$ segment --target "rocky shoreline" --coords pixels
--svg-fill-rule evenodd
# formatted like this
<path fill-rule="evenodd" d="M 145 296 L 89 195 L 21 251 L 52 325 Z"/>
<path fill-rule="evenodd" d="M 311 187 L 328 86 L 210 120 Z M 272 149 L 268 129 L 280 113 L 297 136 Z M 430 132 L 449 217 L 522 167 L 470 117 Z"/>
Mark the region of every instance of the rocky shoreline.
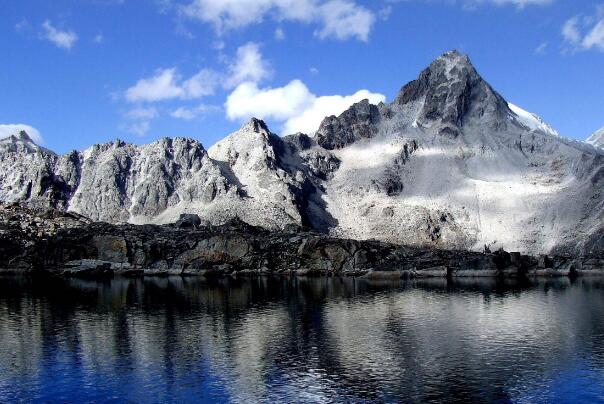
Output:
<path fill-rule="evenodd" d="M 82 216 L 56 210 L 33 210 L 17 204 L 0 205 L 0 272 L 21 274 L 42 272 L 65 276 L 87 277 L 124 276 L 252 276 L 272 274 L 306 276 L 348 276 L 392 279 L 422 277 L 498 277 L 509 278 L 527 276 L 577 276 L 604 275 L 604 257 L 532 256 L 502 251 L 484 253 L 409 247 L 371 240 L 360 241 L 334 238 L 293 226 L 280 232 L 270 231 L 235 220 L 220 226 L 203 226 L 196 215 L 185 215 L 176 223 L 162 226 L 152 225 L 112 224 L 92 221 Z"/>

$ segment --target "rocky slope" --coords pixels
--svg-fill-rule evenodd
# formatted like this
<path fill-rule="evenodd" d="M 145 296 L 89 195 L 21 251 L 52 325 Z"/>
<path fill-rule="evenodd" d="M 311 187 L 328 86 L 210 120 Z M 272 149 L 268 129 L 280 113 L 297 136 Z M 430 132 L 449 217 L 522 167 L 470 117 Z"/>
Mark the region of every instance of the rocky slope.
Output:
<path fill-rule="evenodd" d="M 365 101 L 356 104 L 339 116 L 326 117 L 314 137 L 301 133 L 279 138 L 261 121 L 254 119 L 206 151 L 200 143 L 191 139 L 165 139 L 143 146 L 114 142 L 59 156 L 34 144 L 24 133 L 0 141 L 0 195 L 0 201 L 23 202 L 36 207 L 53 207 L 111 223 L 171 223 L 183 213 L 198 213 L 204 222 L 219 225 L 237 217 L 252 225 L 274 230 L 296 225 L 348 239 L 375 239 L 414 246 L 482 250 L 485 246 L 529 253 L 601 254 L 604 249 L 604 151 L 562 137 L 537 116 L 507 102 L 478 73 L 467 57 L 454 51 L 439 57 L 413 81 L 404 86 L 391 104 L 372 105 Z"/>

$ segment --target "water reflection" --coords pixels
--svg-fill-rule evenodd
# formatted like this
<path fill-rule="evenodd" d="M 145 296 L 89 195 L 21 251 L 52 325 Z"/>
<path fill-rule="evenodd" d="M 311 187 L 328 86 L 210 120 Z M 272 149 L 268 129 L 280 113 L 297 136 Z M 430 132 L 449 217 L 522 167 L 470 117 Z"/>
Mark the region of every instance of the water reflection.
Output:
<path fill-rule="evenodd" d="M 604 399 L 604 279 L 560 279 L 508 284 L 486 279 L 448 281 L 440 279 L 398 283 L 332 278 L 276 278 L 207 280 L 195 278 L 116 279 L 103 282 L 46 278 L 5 278 L 0 278 L 0 400 L 71 400 L 78 398 L 93 401 L 129 400 L 151 402 L 176 401 L 307 401 L 508 402 L 591 401 Z"/>

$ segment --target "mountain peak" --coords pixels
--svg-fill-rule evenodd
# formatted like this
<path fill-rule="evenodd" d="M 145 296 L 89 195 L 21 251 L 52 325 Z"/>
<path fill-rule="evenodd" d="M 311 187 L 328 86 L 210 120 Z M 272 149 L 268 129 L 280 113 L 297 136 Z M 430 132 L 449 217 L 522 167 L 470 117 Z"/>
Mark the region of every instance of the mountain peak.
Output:
<path fill-rule="evenodd" d="M 496 129 L 498 124 L 502 122 L 509 112 L 506 101 L 498 94 L 489 85 L 478 73 L 472 64 L 468 56 L 453 50 L 440 56 L 421 72 L 418 78 L 403 87 L 393 102 L 394 106 L 420 105 L 420 109 L 416 121 L 417 125 L 423 128 L 433 128 L 440 134 L 456 137 L 470 117 L 477 118 Z"/>
<path fill-rule="evenodd" d="M 15 139 L 28 142 L 32 142 L 33 144 L 33 140 L 32 139 L 26 131 L 22 130 L 17 133 L 18 134 L 12 135 L 16 138 Z"/>
<path fill-rule="evenodd" d="M 35 143 L 26 131 L 22 130 L 18 132 L 11 135 L 6 138 L 5 137 L 6 141 L 14 143 L 14 142 L 18 142 L 27 143 L 35 145 Z"/>
<path fill-rule="evenodd" d="M 448 62 L 449 64 L 454 65 L 470 66 L 473 67 L 468 55 L 463 54 L 456 50 L 452 50 L 445 53 L 438 57 L 435 61 L 444 60 Z"/>
<path fill-rule="evenodd" d="M 596 147 L 598 147 L 604 149 L 604 127 L 597 131 L 592 134 L 586 141 L 588 143 Z"/>
<path fill-rule="evenodd" d="M 270 133 L 270 131 L 267 125 L 263 120 L 253 117 L 240 129 L 243 131 L 250 131 L 256 133 Z"/>

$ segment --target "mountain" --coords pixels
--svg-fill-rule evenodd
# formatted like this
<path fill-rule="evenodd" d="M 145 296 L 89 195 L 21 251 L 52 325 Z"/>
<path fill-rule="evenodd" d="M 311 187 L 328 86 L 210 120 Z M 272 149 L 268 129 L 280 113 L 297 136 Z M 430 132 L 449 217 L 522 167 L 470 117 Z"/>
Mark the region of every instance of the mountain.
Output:
<path fill-rule="evenodd" d="M 592 134 L 586 141 L 588 143 L 592 145 L 601 149 L 604 149 L 604 128 L 601 128 L 601 129 Z"/>
<path fill-rule="evenodd" d="M 326 117 L 313 137 L 301 133 L 280 137 L 272 133 L 263 121 L 254 119 L 206 151 L 198 141 L 183 138 L 163 139 L 141 147 L 119 141 L 94 146 L 85 151 L 59 156 L 34 144 L 24 133 L 0 141 L 0 168 L 4 174 L 0 179 L 0 201 L 19 201 L 77 212 L 93 219 L 112 222 L 163 223 L 174 221 L 182 213 L 197 213 L 208 223 L 219 224 L 237 216 L 248 223 L 271 229 L 300 225 L 340 237 L 381 240 L 407 244 L 457 249 L 503 248 L 515 252 L 588 254 L 604 251 L 604 152 L 583 143 L 563 138 L 540 118 L 508 102 L 479 75 L 467 56 L 451 51 L 437 58 L 413 81 L 404 86 L 390 104 L 373 105 L 365 100 L 353 105 L 341 115 Z"/>

